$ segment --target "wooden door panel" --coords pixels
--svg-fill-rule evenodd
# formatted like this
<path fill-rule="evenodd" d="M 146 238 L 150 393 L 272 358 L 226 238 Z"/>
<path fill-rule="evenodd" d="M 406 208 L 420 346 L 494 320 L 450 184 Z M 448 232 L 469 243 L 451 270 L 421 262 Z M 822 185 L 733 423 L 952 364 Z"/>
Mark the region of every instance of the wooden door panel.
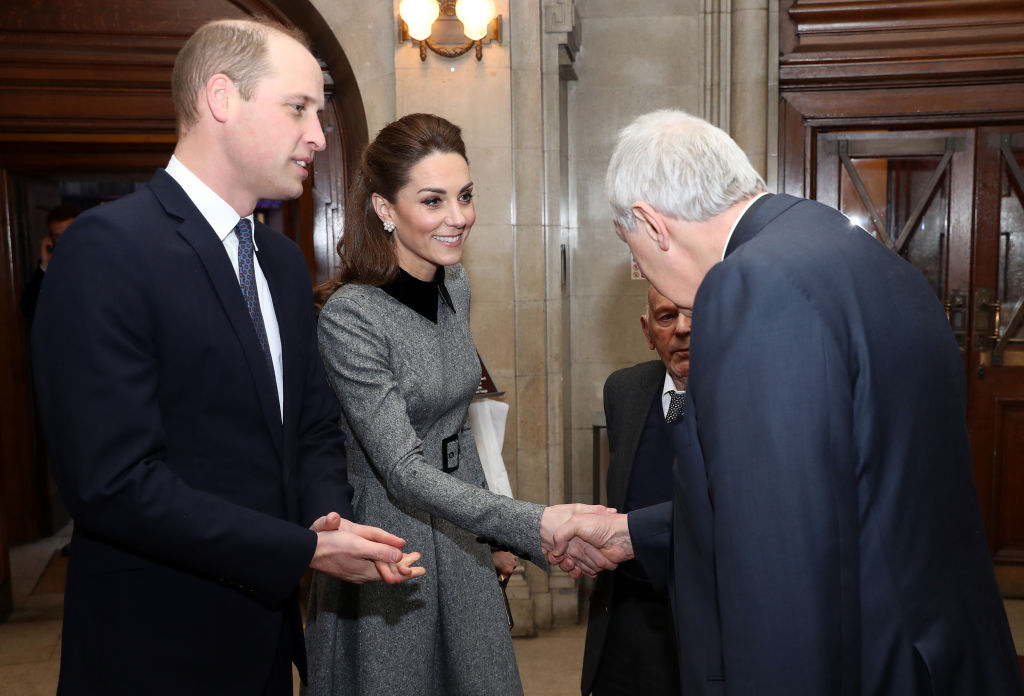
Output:
<path fill-rule="evenodd" d="M 922 0 L 918 2 L 851 3 L 845 0 L 780 0 L 779 114 L 779 183 L 785 192 L 820 200 L 861 218 L 879 237 L 883 228 L 898 251 L 920 268 L 947 307 L 963 355 L 968 396 L 968 423 L 978 495 L 1003 593 L 1024 596 L 1024 470 L 1022 403 L 1024 399 L 1024 345 L 1020 344 L 1024 309 L 1016 326 L 1010 316 L 1024 291 L 1024 172 L 1017 178 L 1002 149 L 1012 148 L 1011 160 L 1024 167 L 1024 6 L 1015 0 Z M 905 230 L 932 172 L 942 170 L 939 150 L 927 155 L 920 149 L 894 166 L 898 139 L 908 148 L 912 139 L 949 137 L 958 139 L 944 173 L 939 172 L 934 200 L 926 201 L 917 229 Z M 835 147 L 840 134 L 851 149 L 847 151 L 862 185 L 858 188 Z M 882 159 L 863 149 L 871 139 L 885 143 L 890 152 Z M 875 215 L 863 201 L 875 200 Z M 905 246 L 898 240 L 908 230 Z"/>
<path fill-rule="evenodd" d="M 1020 398 L 995 399 L 995 425 L 993 459 L 992 505 L 994 512 L 991 539 L 994 559 L 999 563 L 1024 563 L 1024 507 L 1021 503 L 1024 499 L 1024 399 Z"/>

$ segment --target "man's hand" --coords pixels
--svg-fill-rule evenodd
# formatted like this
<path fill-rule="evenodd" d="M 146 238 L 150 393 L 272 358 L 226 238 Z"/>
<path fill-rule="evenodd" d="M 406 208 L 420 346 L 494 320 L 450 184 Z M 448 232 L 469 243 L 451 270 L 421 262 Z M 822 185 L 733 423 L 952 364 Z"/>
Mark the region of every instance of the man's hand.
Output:
<path fill-rule="evenodd" d="M 574 515 L 555 531 L 550 551 L 546 549 L 548 561 L 577 578 L 583 575 L 594 576 L 598 571 L 614 569 L 620 563 L 634 557 L 627 519 L 627 515 L 604 512 L 582 512 Z"/>
<path fill-rule="evenodd" d="M 424 575 L 426 571 L 423 567 L 411 565 L 422 557 L 418 552 L 404 553 L 399 549 L 406 544 L 404 540 L 379 528 L 357 524 L 342 518 L 337 513 L 333 512 L 316 520 L 310 528 L 318 534 L 317 546 L 310 567 L 347 581 L 359 584 L 377 580 L 393 584 Z"/>

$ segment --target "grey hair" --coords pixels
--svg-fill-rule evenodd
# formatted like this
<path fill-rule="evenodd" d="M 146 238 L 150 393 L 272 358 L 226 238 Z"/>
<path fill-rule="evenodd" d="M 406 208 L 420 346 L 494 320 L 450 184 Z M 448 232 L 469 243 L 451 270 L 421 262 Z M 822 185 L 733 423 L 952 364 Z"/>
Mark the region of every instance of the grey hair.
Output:
<path fill-rule="evenodd" d="M 615 226 L 624 232 L 633 232 L 636 222 L 631 209 L 633 202 L 644 201 L 664 215 L 684 221 L 704 221 L 728 209 L 731 205 L 767 190 L 765 183 L 742 150 L 728 134 L 704 120 L 679 110 L 659 110 L 640 116 L 621 131 L 609 164 L 605 184 Z"/>

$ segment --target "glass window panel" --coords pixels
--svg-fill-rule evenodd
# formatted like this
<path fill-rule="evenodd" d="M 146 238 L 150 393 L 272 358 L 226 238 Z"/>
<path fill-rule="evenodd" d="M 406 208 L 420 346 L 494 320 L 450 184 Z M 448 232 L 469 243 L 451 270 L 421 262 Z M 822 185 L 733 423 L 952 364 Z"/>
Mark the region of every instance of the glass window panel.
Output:
<path fill-rule="evenodd" d="M 1013 310 L 1019 300 L 1024 293 L 1024 205 L 1022 201 L 1024 193 L 1018 186 L 1008 167 L 1004 163 L 1000 218 L 999 298 L 1002 308 L 1000 315 L 1000 333 L 1004 333 L 1012 317 Z M 1011 338 L 1024 338 L 1024 322 L 1022 324 Z M 1024 167 L 1024 153 L 1016 152 L 1015 155 L 1019 166 Z"/>
<path fill-rule="evenodd" d="M 897 242 L 920 200 L 927 196 L 928 202 L 919 218 L 915 221 L 901 247 L 897 252 L 922 272 L 940 299 L 945 299 L 946 256 L 948 241 L 949 209 L 948 176 L 945 172 L 933 190 L 929 191 L 927 185 L 941 162 L 941 156 L 855 158 L 851 160 L 883 226 L 885 235 L 881 235 L 870 215 L 868 206 L 862 201 L 846 168 L 840 167 L 840 210 L 878 239 L 883 240 L 886 234 L 891 243 Z"/>

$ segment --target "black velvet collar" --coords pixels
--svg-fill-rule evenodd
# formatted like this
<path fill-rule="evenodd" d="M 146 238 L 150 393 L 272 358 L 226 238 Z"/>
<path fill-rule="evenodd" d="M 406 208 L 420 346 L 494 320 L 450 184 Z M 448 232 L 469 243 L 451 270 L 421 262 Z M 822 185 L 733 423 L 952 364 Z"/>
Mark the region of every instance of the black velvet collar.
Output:
<path fill-rule="evenodd" d="M 439 266 L 432 281 L 423 281 L 412 276 L 401 268 L 393 279 L 381 287 L 386 293 L 427 319 L 437 324 L 438 296 L 455 312 L 453 303 L 444 283 L 445 271 L 444 266 Z"/>

